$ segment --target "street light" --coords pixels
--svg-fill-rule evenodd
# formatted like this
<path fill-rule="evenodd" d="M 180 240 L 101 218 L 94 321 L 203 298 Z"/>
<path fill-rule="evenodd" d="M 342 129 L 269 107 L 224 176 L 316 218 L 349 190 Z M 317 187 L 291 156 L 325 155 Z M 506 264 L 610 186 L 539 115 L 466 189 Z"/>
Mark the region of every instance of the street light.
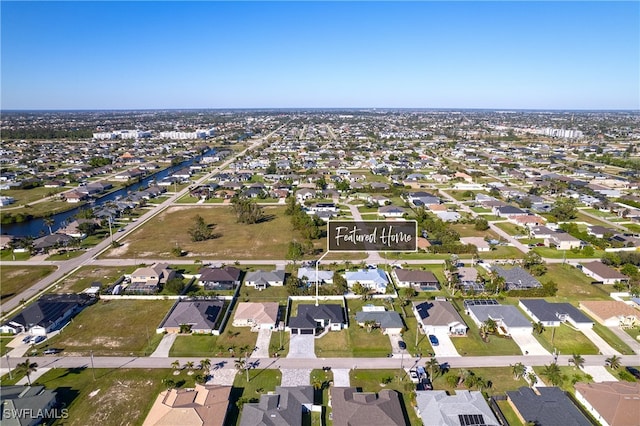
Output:
<path fill-rule="evenodd" d="M 10 367 L 9 358 L 9 354 L 7 353 L 6 355 L 7 363 L 9 371 L 9 379 L 12 380 L 11 365 Z"/>
<path fill-rule="evenodd" d="M 92 372 L 93 378 L 95 382 L 95 370 L 94 363 L 93 352 L 91 349 L 90 354 L 91 360 Z"/>

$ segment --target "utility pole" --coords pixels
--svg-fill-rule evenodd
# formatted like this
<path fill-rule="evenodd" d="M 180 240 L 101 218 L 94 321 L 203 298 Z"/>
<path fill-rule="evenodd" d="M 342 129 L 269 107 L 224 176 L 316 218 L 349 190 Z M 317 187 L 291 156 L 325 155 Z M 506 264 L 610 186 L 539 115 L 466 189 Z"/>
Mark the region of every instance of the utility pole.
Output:
<path fill-rule="evenodd" d="M 90 353 L 91 361 L 92 371 L 93 379 L 95 382 L 95 370 L 94 363 L 93 352 L 91 349 Z"/>
<path fill-rule="evenodd" d="M 9 355 L 7 352 L 6 357 L 9 373 L 9 379 L 12 380 L 12 378 L 11 367 L 9 361 Z"/>

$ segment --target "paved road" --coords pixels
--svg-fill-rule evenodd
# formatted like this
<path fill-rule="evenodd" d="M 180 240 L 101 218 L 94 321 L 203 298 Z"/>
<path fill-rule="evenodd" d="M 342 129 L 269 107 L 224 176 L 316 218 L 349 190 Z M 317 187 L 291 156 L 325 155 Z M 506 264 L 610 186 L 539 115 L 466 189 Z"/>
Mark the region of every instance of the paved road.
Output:
<path fill-rule="evenodd" d="M 377 369 L 400 368 L 416 363 L 420 365 L 424 364 L 429 358 L 416 358 L 406 356 L 402 359 L 398 358 L 263 358 L 259 359 L 251 358 L 251 362 L 257 362 L 259 368 L 308 369 L 320 369 L 324 366 L 341 369 Z M 481 357 L 476 356 L 458 357 L 438 357 L 437 360 L 442 364 L 446 363 L 452 368 L 505 367 L 520 362 L 530 365 L 537 366 L 548 365 L 554 361 L 554 356 L 515 355 L 517 356 L 503 356 Z M 93 361 L 94 368 L 170 368 L 175 358 L 126 357 L 100 357 L 94 356 Z M 91 357 L 76 357 L 44 356 L 30 359 L 37 361 L 39 368 L 90 368 L 92 364 Z M 584 355 L 585 366 L 603 366 L 607 357 L 603 355 Z M 212 365 L 222 363 L 223 368 L 229 368 L 234 369 L 234 360 L 229 358 L 210 358 Z M 626 355 L 621 357 L 621 365 L 638 365 L 638 355 Z M 570 355 L 560 355 L 557 361 L 559 365 L 569 365 Z M 13 369 L 17 363 L 23 362 L 27 358 L 9 358 L 9 363 Z M 192 360 L 197 365 L 203 357 L 191 358 L 181 357 L 180 362 L 185 363 Z M 7 358 L 0 358 L 0 368 L 7 369 Z"/>

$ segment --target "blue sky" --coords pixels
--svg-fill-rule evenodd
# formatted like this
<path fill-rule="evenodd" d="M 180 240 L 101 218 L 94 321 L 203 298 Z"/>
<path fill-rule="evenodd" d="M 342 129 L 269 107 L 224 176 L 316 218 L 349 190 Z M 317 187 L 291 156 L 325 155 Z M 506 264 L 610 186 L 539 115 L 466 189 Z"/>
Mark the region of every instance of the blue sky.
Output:
<path fill-rule="evenodd" d="M 640 2 L 618 2 L 268 2 L 13 2 L 1 1 L 1 109 L 246 108 L 349 107 L 583 109 L 640 109 Z"/>

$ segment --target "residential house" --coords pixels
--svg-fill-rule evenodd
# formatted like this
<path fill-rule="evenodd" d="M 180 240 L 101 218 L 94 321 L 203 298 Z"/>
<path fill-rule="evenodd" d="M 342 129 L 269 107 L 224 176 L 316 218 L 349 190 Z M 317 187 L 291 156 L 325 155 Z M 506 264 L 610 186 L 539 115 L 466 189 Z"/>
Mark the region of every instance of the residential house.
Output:
<path fill-rule="evenodd" d="M 380 328 L 383 334 L 388 335 L 401 335 L 404 328 L 404 324 L 399 314 L 394 311 L 388 311 L 382 306 L 364 305 L 361 311 L 356 313 L 356 321 L 361 327 L 365 327 L 369 322 L 373 323 L 375 328 Z"/>
<path fill-rule="evenodd" d="M 430 391 L 416 391 L 416 398 L 417 412 L 421 419 L 424 426 L 451 426 L 470 425 L 499 426 L 500 424 L 493 413 L 480 391 L 458 390 L 452 395 L 448 395 L 446 391 L 440 390 L 432 390 Z"/>
<path fill-rule="evenodd" d="M 378 215 L 385 218 L 401 218 L 407 212 L 404 208 L 396 206 L 390 205 L 386 205 L 378 208 Z"/>
<path fill-rule="evenodd" d="M 4 324 L 0 328 L 0 332 L 15 334 L 22 332 L 28 332 L 34 335 L 43 336 L 52 331 L 60 329 L 74 316 L 87 306 L 95 302 L 96 299 L 86 294 L 44 294 L 38 298 L 36 302 L 26 306 L 22 311 L 11 318 Z"/>
<path fill-rule="evenodd" d="M 598 322 L 608 327 L 616 327 L 629 328 L 640 325 L 640 312 L 624 302 L 620 301 L 606 300 L 608 301 L 581 301 L 579 307 Z"/>
<path fill-rule="evenodd" d="M 549 238 L 557 232 L 553 230 L 546 226 L 533 226 L 535 227 L 531 227 L 529 231 L 532 238 L 540 238 L 547 239 Z"/>
<path fill-rule="evenodd" d="M 418 323 L 425 334 L 437 334 L 453 336 L 465 336 L 468 330 L 467 325 L 451 303 L 447 301 L 430 300 L 423 302 L 413 302 L 413 309 L 415 316 L 419 319 Z"/>
<path fill-rule="evenodd" d="M 285 271 L 281 270 L 269 271 L 258 270 L 253 272 L 248 272 L 245 277 L 245 285 L 253 287 L 257 289 L 261 290 L 265 289 L 270 286 L 283 286 L 285 279 Z"/>
<path fill-rule="evenodd" d="M 130 283 L 125 290 L 130 293 L 140 293 L 147 294 L 154 293 L 160 290 L 160 287 L 172 279 L 176 277 L 175 271 L 169 268 L 168 264 L 161 263 L 157 263 L 149 267 L 137 268 L 130 276 Z"/>
<path fill-rule="evenodd" d="M 312 386 L 307 386 L 287 387 L 277 386 L 274 392 L 261 395 L 258 403 L 243 403 L 239 426 L 265 426 L 270 425 L 274 426 L 303 425 L 303 416 L 311 411 L 314 399 L 314 390 Z"/>
<path fill-rule="evenodd" d="M 394 268 L 391 275 L 399 287 L 411 287 L 417 290 L 424 291 L 434 291 L 439 290 L 440 286 L 439 282 L 435 275 L 430 271 L 414 270 Z"/>
<path fill-rule="evenodd" d="M 384 389 L 377 393 L 370 393 L 358 392 L 356 387 L 331 387 L 330 392 L 330 404 L 332 409 L 333 423 L 334 426 L 359 426 L 388 425 L 401 426 L 406 424 L 400 400 L 399 395 L 395 390 Z"/>
<path fill-rule="evenodd" d="M 344 310 L 342 306 L 338 304 L 321 304 L 317 305 L 309 304 L 299 304 L 297 308 L 297 315 L 294 317 L 290 317 L 288 326 L 292 334 L 314 334 L 318 330 L 323 330 L 328 329 L 334 331 L 338 331 L 346 326 L 346 318 Z"/>
<path fill-rule="evenodd" d="M 593 262 L 582 264 L 581 267 L 583 273 L 600 283 L 610 285 L 617 283 L 628 283 L 630 279 L 629 277 L 606 265 L 599 261 L 593 261 Z"/>
<path fill-rule="evenodd" d="M 580 248 L 582 244 L 581 240 L 565 232 L 560 232 L 556 231 L 544 240 L 545 246 L 550 247 L 554 247 L 558 250 L 569 250 L 573 249 Z"/>
<path fill-rule="evenodd" d="M 527 271 L 520 267 L 516 267 L 509 269 L 505 269 L 499 266 L 495 265 L 491 267 L 497 274 L 505 280 L 505 288 L 508 290 L 520 290 L 541 287 L 541 283 L 527 272 Z"/>
<path fill-rule="evenodd" d="M 540 426 L 574 425 L 579 426 L 591 426 L 592 424 L 588 419 L 574 404 L 562 389 L 555 387 L 547 387 L 541 386 L 534 389 L 527 387 L 522 387 L 514 391 L 507 391 L 507 400 L 519 419 L 524 424 L 530 422 Z"/>
<path fill-rule="evenodd" d="M 422 206 L 432 204 L 440 204 L 441 202 L 440 198 L 432 194 L 422 191 L 417 192 L 411 192 L 406 195 L 406 200 L 415 206 Z"/>
<path fill-rule="evenodd" d="M 473 291 L 480 292 L 484 292 L 484 285 L 482 281 L 478 279 L 479 275 L 477 269 L 473 267 L 458 267 L 457 272 L 458 286 L 465 292 Z"/>
<path fill-rule="evenodd" d="M 347 282 L 348 287 L 351 288 L 357 283 L 377 293 L 385 293 L 389 281 L 384 270 L 377 268 L 379 269 L 360 269 L 356 271 L 348 271 L 344 273 L 345 278 Z"/>
<path fill-rule="evenodd" d="M 225 266 L 221 268 L 207 267 L 200 269 L 198 283 L 203 286 L 205 290 L 232 290 L 239 286 L 241 282 L 242 271 L 232 266 Z"/>
<path fill-rule="evenodd" d="M 640 410 L 639 406 L 640 396 L 640 382 L 610 381 L 611 382 L 589 383 L 579 382 L 574 385 L 575 391 L 575 399 L 582 404 L 591 415 L 603 426 L 632 426 L 638 424 L 639 414 Z"/>
<path fill-rule="evenodd" d="M 295 196 L 298 203 L 302 203 L 307 200 L 310 199 L 315 198 L 317 192 L 313 189 L 307 188 L 302 188 L 295 192 Z"/>
<path fill-rule="evenodd" d="M 515 216 L 509 217 L 509 221 L 519 226 L 523 226 L 529 228 L 536 226 L 544 225 L 547 222 L 542 217 L 535 215 L 527 215 L 525 216 L 519 215 Z"/>
<path fill-rule="evenodd" d="M 529 214 L 527 212 L 517 207 L 509 205 L 493 207 L 493 213 L 495 216 L 508 218 L 514 216 L 525 216 Z"/>
<path fill-rule="evenodd" d="M 589 226 L 588 225 L 587 232 L 588 234 L 594 236 L 594 237 L 603 239 L 609 237 L 613 236 L 617 232 L 613 229 L 601 226 L 593 225 Z"/>
<path fill-rule="evenodd" d="M 532 318 L 535 323 L 540 322 L 545 326 L 553 327 L 560 326 L 561 323 L 566 322 L 570 323 L 574 327 L 580 329 L 589 329 L 593 327 L 594 322 L 581 312 L 575 307 L 569 303 L 555 303 L 549 302 L 543 299 L 520 299 L 519 306 Z"/>
<path fill-rule="evenodd" d="M 180 333 L 185 326 L 188 326 L 190 332 L 198 334 L 211 334 L 215 331 L 216 322 L 224 306 L 224 301 L 216 299 L 178 299 L 158 327 L 157 332 Z"/>
<path fill-rule="evenodd" d="M 316 274 L 316 270 L 312 268 L 301 267 L 298 269 L 298 273 L 297 277 L 307 283 L 315 285 L 316 283 L 316 276 L 318 284 L 333 284 L 334 271 L 317 270 L 317 276 Z"/>
<path fill-rule="evenodd" d="M 63 196 L 68 203 L 79 203 L 88 199 L 88 195 L 84 193 L 81 193 L 75 190 L 73 190 L 63 194 Z"/>
<path fill-rule="evenodd" d="M 484 238 L 480 237 L 464 237 L 459 239 L 463 244 L 468 245 L 472 245 L 476 247 L 478 252 L 490 252 L 491 248 L 488 242 Z"/>
<path fill-rule="evenodd" d="M 171 389 L 160 392 L 142 426 L 167 426 L 171 425 L 192 426 L 225 426 L 227 415 L 229 409 L 229 399 L 232 386 L 208 385 L 196 384 L 194 388 Z"/>
<path fill-rule="evenodd" d="M 434 213 L 436 214 L 436 216 L 441 220 L 445 222 L 457 222 L 461 217 L 460 213 L 453 211 L 438 211 Z"/>
<path fill-rule="evenodd" d="M 53 233 L 33 240 L 33 249 L 38 252 L 45 252 L 52 248 L 65 247 L 72 243 L 74 239 L 73 237 L 64 233 Z"/>
<path fill-rule="evenodd" d="M 0 386 L 0 395 L 2 395 L 2 409 L 0 413 L 0 424 L 8 426 L 33 426 L 49 422 L 47 413 L 56 414 L 61 414 L 63 410 L 56 410 L 57 400 L 56 392 L 48 389 L 43 386 L 10 385 L 10 386 Z"/>
<path fill-rule="evenodd" d="M 278 321 L 279 307 L 278 302 L 240 302 L 237 306 L 235 312 L 233 322 L 233 327 L 251 327 L 253 332 L 261 329 L 275 329 Z"/>
<path fill-rule="evenodd" d="M 465 308 L 468 314 L 479 328 L 486 320 L 491 319 L 497 323 L 498 327 L 498 333 L 503 335 L 522 334 L 531 334 L 533 330 L 531 322 L 521 313 L 516 306 L 510 305 L 502 305 L 496 304 L 484 305 L 478 304 L 483 301 L 473 300 L 465 300 Z M 477 304 L 468 304 L 467 302 L 479 303 Z"/>

